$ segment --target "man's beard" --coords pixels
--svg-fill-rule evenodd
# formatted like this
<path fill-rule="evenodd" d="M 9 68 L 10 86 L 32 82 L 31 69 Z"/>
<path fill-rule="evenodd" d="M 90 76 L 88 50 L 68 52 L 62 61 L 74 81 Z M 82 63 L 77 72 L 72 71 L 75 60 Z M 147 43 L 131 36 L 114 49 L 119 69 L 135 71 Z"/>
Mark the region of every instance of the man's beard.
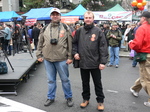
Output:
<path fill-rule="evenodd" d="M 60 18 L 59 20 L 52 20 L 53 23 L 57 23 L 60 22 Z"/>

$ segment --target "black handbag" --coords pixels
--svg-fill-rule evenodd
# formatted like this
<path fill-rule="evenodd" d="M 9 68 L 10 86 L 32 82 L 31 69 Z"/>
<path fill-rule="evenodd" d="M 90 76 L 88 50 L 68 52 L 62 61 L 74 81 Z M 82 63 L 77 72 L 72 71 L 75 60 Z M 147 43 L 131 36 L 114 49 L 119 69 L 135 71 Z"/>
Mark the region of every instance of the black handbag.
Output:
<path fill-rule="evenodd" d="M 147 57 L 147 53 L 137 53 L 134 57 L 134 59 L 138 62 L 146 61 Z"/>
<path fill-rule="evenodd" d="M 0 62 L 0 74 L 6 74 L 8 72 L 8 68 L 6 62 Z"/>
<path fill-rule="evenodd" d="M 77 60 L 73 59 L 73 67 L 75 68 L 79 68 L 79 60 Z"/>

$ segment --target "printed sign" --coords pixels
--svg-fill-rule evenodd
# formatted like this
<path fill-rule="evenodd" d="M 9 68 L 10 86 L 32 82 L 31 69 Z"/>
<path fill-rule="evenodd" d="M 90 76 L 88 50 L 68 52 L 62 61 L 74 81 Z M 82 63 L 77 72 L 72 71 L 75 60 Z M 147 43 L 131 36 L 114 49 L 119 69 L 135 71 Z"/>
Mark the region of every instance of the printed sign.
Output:
<path fill-rule="evenodd" d="M 29 26 L 33 26 L 35 22 L 36 24 L 37 20 L 38 19 L 26 19 L 25 25 Z"/>
<path fill-rule="evenodd" d="M 61 22 L 64 23 L 76 23 L 74 22 L 79 21 L 79 17 L 77 16 L 62 16 L 61 18 Z"/>
<path fill-rule="evenodd" d="M 99 12 L 93 12 L 94 14 L 94 20 L 113 20 L 128 21 L 132 21 L 132 11 L 117 11 L 105 12 L 101 12 L 97 11 Z"/>

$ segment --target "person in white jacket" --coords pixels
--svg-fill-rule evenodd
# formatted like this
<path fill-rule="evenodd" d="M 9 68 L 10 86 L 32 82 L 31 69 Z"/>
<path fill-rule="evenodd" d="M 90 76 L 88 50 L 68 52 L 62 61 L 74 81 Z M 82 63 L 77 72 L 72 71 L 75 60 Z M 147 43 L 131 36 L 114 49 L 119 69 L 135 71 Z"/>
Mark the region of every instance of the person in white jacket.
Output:
<path fill-rule="evenodd" d="M 128 52 L 128 41 L 127 43 L 128 38 L 128 34 L 131 28 L 131 25 L 129 24 L 127 24 L 127 27 L 124 33 L 124 37 L 123 35 L 124 39 L 124 42 L 125 50 L 123 51 Z"/>

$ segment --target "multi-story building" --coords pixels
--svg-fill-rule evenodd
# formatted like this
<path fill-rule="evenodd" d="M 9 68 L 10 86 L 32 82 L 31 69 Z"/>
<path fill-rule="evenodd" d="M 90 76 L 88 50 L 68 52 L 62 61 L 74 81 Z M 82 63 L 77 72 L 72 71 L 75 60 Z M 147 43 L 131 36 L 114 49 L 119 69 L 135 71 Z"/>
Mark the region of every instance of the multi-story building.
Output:
<path fill-rule="evenodd" d="M 2 11 L 2 0 L 0 0 L 0 11 Z"/>
<path fill-rule="evenodd" d="M 0 11 L 19 11 L 19 0 L 0 0 Z"/>
<path fill-rule="evenodd" d="M 69 1 L 75 4 L 78 4 L 82 2 L 84 0 L 71 0 Z"/>

